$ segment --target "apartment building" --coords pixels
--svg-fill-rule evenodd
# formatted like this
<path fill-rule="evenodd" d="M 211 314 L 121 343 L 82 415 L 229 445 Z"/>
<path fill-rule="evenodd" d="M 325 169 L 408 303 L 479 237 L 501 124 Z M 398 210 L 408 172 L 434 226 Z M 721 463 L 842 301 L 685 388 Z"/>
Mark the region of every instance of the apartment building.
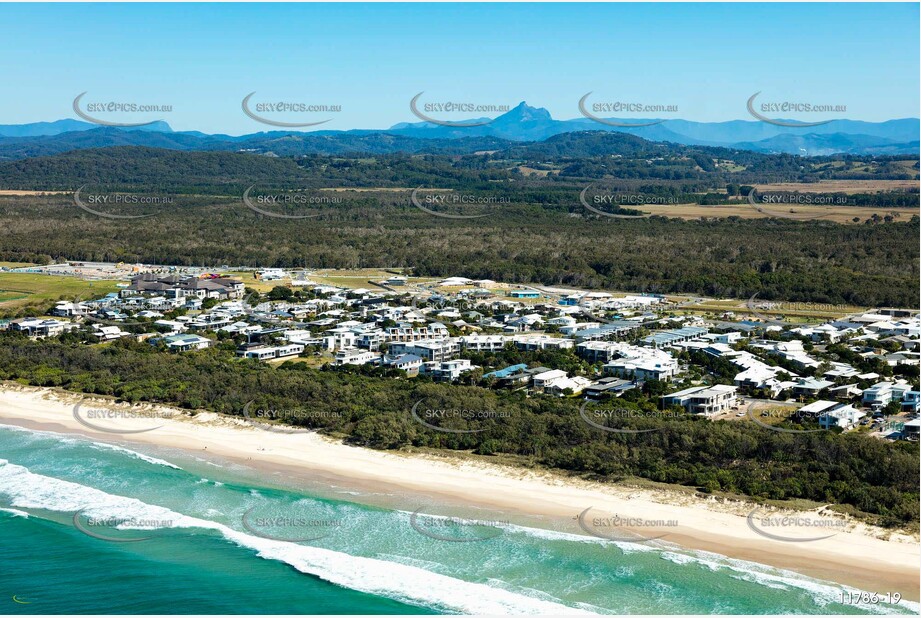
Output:
<path fill-rule="evenodd" d="M 393 355 L 410 354 L 418 356 L 427 362 L 441 362 L 450 360 L 460 352 L 460 345 L 456 340 L 450 339 L 432 341 L 419 341 L 412 343 L 390 343 L 388 347 L 389 354 Z"/>

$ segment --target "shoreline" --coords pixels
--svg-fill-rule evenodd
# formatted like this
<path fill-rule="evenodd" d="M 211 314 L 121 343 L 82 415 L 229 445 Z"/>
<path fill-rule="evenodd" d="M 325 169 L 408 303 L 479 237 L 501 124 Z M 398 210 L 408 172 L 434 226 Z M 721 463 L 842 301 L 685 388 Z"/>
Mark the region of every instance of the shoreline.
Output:
<path fill-rule="evenodd" d="M 867 525 L 839 516 L 848 525 L 831 537 L 810 542 L 781 542 L 754 533 L 746 516 L 756 505 L 711 497 L 705 498 L 688 491 L 623 486 L 568 478 L 562 474 L 438 455 L 382 451 L 350 446 L 312 432 L 285 433 L 254 426 L 243 419 L 207 412 L 191 413 L 166 406 L 118 404 L 111 400 L 47 388 L 30 387 L 0 383 L 0 423 L 38 430 L 81 435 L 103 442 L 173 448 L 192 455 L 206 453 L 244 466 L 277 483 L 280 476 L 286 483 L 335 481 L 338 485 L 371 493 L 382 492 L 474 507 L 522 520 L 563 523 L 567 532 L 585 534 L 575 522 L 579 513 L 591 508 L 594 514 L 676 522 L 662 539 L 684 549 L 705 551 L 796 572 L 803 575 L 872 592 L 899 592 L 906 600 L 918 602 L 921 547 L 916 537 Z M 157 429 L 140 433 L 120 434 L 94 430 L 76 420 L 73 410 L 77 403 L 112 410 L 141 410 L 163 416 L 156 418 L 121 418 L 96 424 L 120 430 Z M 763 509 L 764 516 L 794 515 L 793 511 Z M 818 517 L 815 510 L 799 512 L 799 516 Z M 821 512 L 822 519 L 832 519 L 832 513 Z M 642 529 L 624 528 L 637 533 Z"/>

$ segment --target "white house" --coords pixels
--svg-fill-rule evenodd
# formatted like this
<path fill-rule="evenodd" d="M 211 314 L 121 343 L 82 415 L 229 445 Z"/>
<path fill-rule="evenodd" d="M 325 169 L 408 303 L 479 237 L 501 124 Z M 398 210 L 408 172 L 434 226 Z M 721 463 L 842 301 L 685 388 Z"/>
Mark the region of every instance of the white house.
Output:
<path fill-rule="evenodd" d="M 499 335 L 475 335 L 460 336 L 457 340 L 461 347 L 466 350 L 484 352 L 492 352 L 501 351 L 504 347 L 508 339 Z"/>
<path fill-rule="evenodd" d="M 362 365 L 375 362 L 381 360 L 381 354 L 377 352 L 372 352 L 367 350 L 353 349 L 345 349 L 337 352 L 334 360 L 334 364 L 339 366 L 346 365 Z"/>
<path fill-rule="evenodd" d="M 604 375 L 631 378 L 642 380 L 652 379 L 654 380 L 669 381 L 678 373 L 678 361 L 672 358 L 658 358 L 641 357 L 637 358 L 623 358 L 612 361 L 603 366 Z"/>
<path fill-rule="evenodd" d="M 567 373 L 562 370 L 550 370 L 532 376 L 532 383 L 534 388 L 538 390 L 542 390 L 552 386 L 555 382 L 567 379 Z"/>
<path fill-rule="evenodd" d="M 818 418 L 820 426 L 826 429 L 834 427 L 839 427 L 843 429 L 850 429 L 857 425 L 860 419 L 867 415 L 863 412 L 857 410 L 850 405 L 846 404 L 838 404 L 833 408 L 822 413 Z"/>
<path fill-rule="evenodd" d="M 412 354 L 420 357 L 429 362 L 440 362 L 450 360 L 460 351 L 460 345 L 456 340 L 450 339 L 433 341 L 419 341 L 411 343 L 391 343 L 388 348 L 388 352 L 393 355 Z"/>
<path fill-rule="evenodd" d="M 518 348 L 524 351 L 532 351 L 544 349 L 572 349 L 576 343 L 572 339 L 558 338 L 542 335 L 522 335 L 512 337 L 512 340 Z"/>
<path fill-rule="evenodd" d="M 737 386 L 715 385 L 710 387 L 702 386 L 690 388 L 663 396 L 662 400 L 664 406 L 680 406 L 686 409 L 689 413 L 700 414 L 710 417 L 727 411 L 735 407 Z"/>
<path fill-rule="evenodd" d="M 279 346 L 269 346 L 245 349 L 238 352 L 239 355 L 245 358 L 251 358 L 259 360 L 269 360 L 300 355 L 304 350 L 304 345 L 297 343 L 290 343 Z"/>
<path fill-rule="evenodd" d="M 410 375 L 414 375 L 418 373 L 423 364 L 423 359 L 418 356 L 410 354 L 404 354 L 394 357 L 387 357 L 384 361 L 384 365 L 390 367 L 402 370 L 406 372 Z"/>
<path fill-rule="evenodd" d="M 430 362 L 424 363 L 420 369 L 420 373 L 430 375 L 435 381 L 452 381 L 458 379 L 462 374 L 470 371 L 476 368 L 468 359 L 456 359 L 439 362 Z"/>
<path fill-rule="evenodd" d="M 566 395 L 568 391 L 574 394 L 582 393 L 586 388 L 592 385 L 592 381 L 587 378 L 579 376 L 573 376 L 553 381 L 552 383 L 544 387 L 544 393 L 560 396 Z"/>
<path fill-rule="evenodd" d="M 213 342 L 209 339 L 198 335 L 190 334 L 173 334 L 158 339 L 165 344 L 168 350 L 179 352 L 204 349 L 209 347 Z M 158 340 L 152 339 L 152 343 Z"/>

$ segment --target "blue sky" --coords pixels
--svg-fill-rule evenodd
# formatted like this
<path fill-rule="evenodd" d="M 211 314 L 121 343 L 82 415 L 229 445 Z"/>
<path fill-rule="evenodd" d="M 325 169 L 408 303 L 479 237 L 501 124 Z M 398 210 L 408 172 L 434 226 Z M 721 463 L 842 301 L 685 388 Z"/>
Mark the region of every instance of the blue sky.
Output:
<path fill-rule="evenodd" d="M 547 108 L 556 119 L 578 118 L 578 99 L 593 90 L 592 101 L 625 101 L 678 106 L 676 117 L 702 121 L 749 119 L 744 102 L 758 90 L 766 100 L 846 105 L 847 113 L 833 116 L 875 121 L 919 116 L 919 4 L 832 4 L 322 4 L 157 4 L 0 4 L 0 74 L 7 94 L 0 102 L 0 125 L 75 117 L 70 105 L 77 94 L 88 90 L 87 100 L 173 105 L 173 112 L 157 115 L 177 129 L 240 134 L 269 129 L 241 113 L 240 100 L 255 90 L 254 101 L 285 101 L 343 106 L 339 114 L 264 115 L 285 120 L 334 118 L 323 129 L 384 128 L 398 122 L 418 120 L 409 112 L 409 99 L 425 90 L 425 101 L 454 101 L 513 106 L 520 101 Z M 455 121 L 479 114 L 442 115 Z"/>

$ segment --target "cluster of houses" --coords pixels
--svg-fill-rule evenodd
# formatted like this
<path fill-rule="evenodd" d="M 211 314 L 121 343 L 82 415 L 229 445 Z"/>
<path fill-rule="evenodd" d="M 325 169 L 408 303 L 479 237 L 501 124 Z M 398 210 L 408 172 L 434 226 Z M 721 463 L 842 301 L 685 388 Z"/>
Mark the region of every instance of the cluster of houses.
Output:
<path fill-rule="evenodd" d="M 310 354 L 326 354 L 334 366 L 372 366 L 400 370 L 408 376 L 426 375 L 437 381 L 454 381 L 471 372 L 497 388 L 527 389 L 529 393 L 597 399 L 617 396 L 650 380 L 675 384 L 677 389 L 663 396 L 660 404 L 711 417 L 737 409 L 742 394 L 807 402 L 797 414 L 847 429 L 863 423 L 895 401 L 909 416 L 918 414 L 918 391 L 904 380 L 893 380 L 826 357 L 824 346 L 840 342 L 859 358 L 878 360 L 890 366 L 919 365 L 920 318 L 916 312 L 891 308 L 818 325 L 791 327 L 769 322 L 738 320 L 728 313 L 716 321 L 690 315 L 677 316 L 664 297 L 653 295 L 617 297 L 604 293 L 570 293 L 552 298 L 530 288 L 512 289 L 503 298 L 485 290 L 496 283 L 454 277 L 440 282 L 437 286 L 463 289 L 436 291 L 422 303 L 407 299 L 405 276 L 393 275 L 378 290 L 348 289 L 300 281 L 313 291 L 305 298 L 247 304 L 243 282 L 229 277 L 144 274 L 116 293 L 86 302 L 59 302 L 49 318 L 21 318 L 5 326 L 36 338 L 57 336 L 71 329 L 88 328 L 94 340 L 109 341 L 126 336 L 142 337 L 176 352 L 201 350 L 214 344 L 214 334 L 226 333 L 241 341 L 237 355 L 264 362 Z M 585 376 L 552 367 L 520 365 L 477 367 L 470 359 L 504 350 L 510 345 L 523 352 L 549 351 L 575 356 L 593 367 Z M 688 360 L 697 352 L 729 363 L 738 369 L 731 384 L 719 384 L 698 372 L 690 372 Z M 266 280 L 281 279 L 285 272 L 267 268 L 259 277 Z M 151 329 L 141 335 L 125 330 L 129 324 Z"/>

